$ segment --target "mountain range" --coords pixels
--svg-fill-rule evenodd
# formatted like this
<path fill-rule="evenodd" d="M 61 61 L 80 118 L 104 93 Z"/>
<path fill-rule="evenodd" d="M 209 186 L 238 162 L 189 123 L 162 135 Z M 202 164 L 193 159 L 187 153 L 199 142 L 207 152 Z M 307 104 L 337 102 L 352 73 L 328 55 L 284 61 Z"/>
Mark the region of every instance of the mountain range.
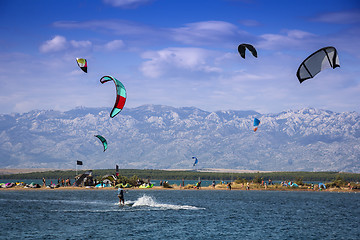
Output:
<path fill-rule="evenodd" d="M 34 110 L 26 113 L 0 114 L 0 168 L 31 168 L 74 169 L 78 160 L 83 162 L 79 169 L 115 168 L 115 164 L 122 168 L 151 169 L 203 169 L 207 168 L 218 169 L 273 171 L 331 171 L 360 172 L 360 115 L 356 112 L 347 112 L 339 113 L 311 108 L 292 110 L 271 114 L 262 114 L 255 111 L 237 111 L 233 110 L 209 112 L 193 107 L 184 107 L 178 108 L 160 105 L 146 105 L 135 108 L 126 108 L 114 118 L 109 118 L 110 108 L 89 108 L 81 107 L 65 112 L 50 110 Z M 94 135 L 103 135 L 108 141 L 108 149 L 104 152 L 101 142 Z M 253 122 L 254 116 L 262 121 L 257 131 L 253 132 Z M 198 164 L 193 168 L 193 156 L 198 158 Z"/>

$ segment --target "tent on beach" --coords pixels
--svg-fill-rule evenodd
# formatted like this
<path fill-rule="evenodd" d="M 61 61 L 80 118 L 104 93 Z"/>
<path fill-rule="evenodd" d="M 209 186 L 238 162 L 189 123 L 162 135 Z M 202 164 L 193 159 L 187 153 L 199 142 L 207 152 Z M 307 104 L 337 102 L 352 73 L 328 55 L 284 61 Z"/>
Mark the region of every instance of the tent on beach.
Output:
<path fill-rule="evenodd" d="M 42 187 L 38 184 L 34 182 L 29 183 L 31 184 L 25 186 L 25 188 L 40 188 Z"/>
<path fill-rule="evenodd" d="M 6 183 L 5 186 L 7 188 L 11 188 L 15 186 L 16 184 L 12 182 L 8 182 L 10 183 Z"/>
<path fill-rule="evenodd" d="M 85 183 L 87 179 L 91 179 L 92 182 L 92 170 L 88 170 L 90 171 L 87 171 L 83 174 L 79 175 L 81 176 L 78 176 L 74 184 L 74 186 L 81 186 Z"/>

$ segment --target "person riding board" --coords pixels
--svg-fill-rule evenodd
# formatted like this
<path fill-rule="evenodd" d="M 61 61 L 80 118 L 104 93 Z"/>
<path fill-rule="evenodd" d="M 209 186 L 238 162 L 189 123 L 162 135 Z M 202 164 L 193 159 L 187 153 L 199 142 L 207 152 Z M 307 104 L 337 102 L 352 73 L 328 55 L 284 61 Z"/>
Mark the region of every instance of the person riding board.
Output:
<path fill-rule="evenodd" d="M 118 190 L 117 195 L 119 198 L 119 205 L 123 204 L 124 206 L 124 192 L 126 191 L 121 188 L 123 187 L 119 187 Z"/>

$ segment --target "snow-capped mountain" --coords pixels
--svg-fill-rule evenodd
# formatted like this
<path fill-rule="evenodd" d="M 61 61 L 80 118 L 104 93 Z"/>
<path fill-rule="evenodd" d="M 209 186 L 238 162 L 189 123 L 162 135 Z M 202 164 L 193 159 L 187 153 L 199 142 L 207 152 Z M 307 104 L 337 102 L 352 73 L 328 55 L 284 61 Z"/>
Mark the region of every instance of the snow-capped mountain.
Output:
<path fill-rule="evenodd" d="M 126 108 L 114 118 L 109 117 L 110 108 L 77 108 L 68 112 L 50 111 L 33 111 L 22 114 L 0 114 L 0 168 L 6 168 L 75 168 L 76 160 L 83 161 L 83 169 L 96 168 L 113 168 L 117 164 L 122 168 L 155 169 L 192 169 L 193 155 L 199 159 L 198 168 L 217 168 L 272 171 L 337 171 L 360 172 L 360 115 L 355 112 L 337 113 L 329 111 L 309 108 L 295 111 L 291 110 L 275 114 L 261 114 L 254 111 L 225 111 L 209 112 L 193 107 L 176 108 L 158 105 L 147 105 L 131 109 Z M 108 142 L 108 149 L 104 152 L 100 141 L 93 136 L 98 134 L 104 136 Z M 261 123 L 257 132 L 252 131 L 254 117 L 260 118 Z"/>

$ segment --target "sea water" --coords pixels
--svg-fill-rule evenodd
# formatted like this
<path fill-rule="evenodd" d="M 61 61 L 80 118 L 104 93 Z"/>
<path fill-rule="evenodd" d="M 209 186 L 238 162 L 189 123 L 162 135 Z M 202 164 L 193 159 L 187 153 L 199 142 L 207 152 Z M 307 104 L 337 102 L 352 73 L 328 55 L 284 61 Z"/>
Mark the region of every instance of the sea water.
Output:
<path fill-rule="evenodd" d="M 6 191 L 0 189 L 0 220 L 1 224 L 0 239 L 181 239 L 337 239 L 360 239 L 360 194 L 354 193 L 271 191 L 184 190 L 130 190 L 125 193 L 125 206 L 119 206 L 116 190 L 66 190 L 56 189 L 52 190 Z"/>

